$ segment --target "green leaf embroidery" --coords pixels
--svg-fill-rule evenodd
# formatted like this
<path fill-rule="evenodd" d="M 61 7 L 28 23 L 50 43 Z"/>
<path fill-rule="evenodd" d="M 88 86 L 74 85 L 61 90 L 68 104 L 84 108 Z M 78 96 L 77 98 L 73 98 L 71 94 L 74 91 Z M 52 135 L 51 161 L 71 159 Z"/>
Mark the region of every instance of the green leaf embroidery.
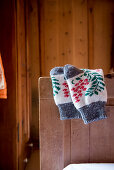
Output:
<path fill-rule="evenodd" d="M 104 87 L 99 86 L 100 89 L 104 90 Z"/>
<path fill-rule="evenodd" d="M 59 80 L 54 77 L 51 77 L 52 81 L 53 92 L 53 96 L 55 96 L 57 93 L 58 95 L 58 93 L 61 88 L 59 87 L 60 85 Z"/>
<path fill-rule="evenodd" d="M 60 84 L 56 82 L 51 82 L 56 85 L 60 85 Z"/>
<path fill-rule="evenodd" d="M 100 92 L 105 89 L 104 88 L 105 85 L 103 81 L 103 76 L 98 73 L 92 72 L 85 69 L 84 68 L 84 73 L 85 71 L 84 76 L 85 76 L 89 79 L 88 80 L 92 82 L 92 86 L 89 88 L 88 89 L 85 94 L 85 96 L 89 96 L 87 95 L 92 96 L 94 94 L 98 95 L 99 93 Z"/>
<path fill-rule="evenodd" d="M 88 88 L 85 94 L 85 96 L 89 96 L 87 95 L 92 96 L 94 94 L 98 95 L 100 91 L 101 93 L 103 89 L 104 91 L 104 87 L 105 85 L 103 81 L 104 81 L 103 76 L 96 72 L 91 72 L 90 70 L 86 69 L 80 69 L 84 71 L 83 75 L 82 73 L 81 76 L 77 77 L 76 80 L 81 80 L 82 76 L 84 76 L 89 79 L 87 80 L 90 82 L 92 82 L 92 84 L 90 88 Z"/>
<path fill-rule="evenodd" d="M 101 84 L 104 86 L 106 85 L 102 82 L 98 82 Z"/>
<path fill-rule="evenodd" d="M 58 81 L 60 80 L 54 79 L 52 80 L 54 81 Z"/>
<path fill-rule="evenodd" d="M 98 95 L 98 91 L 95 91 L 95 94 Z"/>
<path fill-rule="evenodd" d="M 78 77 L 77 76 L 76 80 L 80 80 L 82 78 Z"/>
<path fill-rule="evenodd" d="M 58 86 L 54 86 L 59 92 L 60 88 L 59 86 Z"/>
<path fill-rule="evenodd" d="M 85 96 L 87 96 L 91 93 L 86 92 L 88 93 L 85 93 Z"/>

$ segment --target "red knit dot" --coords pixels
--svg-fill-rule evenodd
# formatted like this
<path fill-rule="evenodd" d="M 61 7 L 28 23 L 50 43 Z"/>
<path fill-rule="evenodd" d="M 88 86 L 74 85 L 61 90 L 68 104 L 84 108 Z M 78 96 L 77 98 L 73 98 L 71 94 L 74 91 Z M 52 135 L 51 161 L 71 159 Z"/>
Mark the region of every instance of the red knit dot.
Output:
<path fill-rule="evenodd" d="M 64 97 L 69 97 L 69 95 L 64 95 Z"/>
<path fill-rule="evenodd" d="M 63 91 L 67 91 L 67 89 L 63 89 Z"/>

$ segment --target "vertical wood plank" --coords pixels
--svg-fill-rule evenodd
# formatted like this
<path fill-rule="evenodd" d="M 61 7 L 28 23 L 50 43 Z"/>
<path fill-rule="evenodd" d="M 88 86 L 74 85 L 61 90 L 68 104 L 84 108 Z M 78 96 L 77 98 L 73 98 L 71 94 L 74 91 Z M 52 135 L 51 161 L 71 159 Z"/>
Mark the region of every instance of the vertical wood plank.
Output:
<path fill-rule="evenodd" d="M 88 32 L 87 9 L 87 0 L 81 1 L 83 0 L 76 0 L 78 1 L 73 0 L 72 6 L 73 10 L 73 26 L 72 24 L 73 30 L 73 49 L 72 64 L 80 68 L 88 68 Z"/>
<path fill-rule="evenodd" d="M 64 122 L 64 132 L 63 130 L 64 136 L 64 167 L 65 167 L 71 163 L 71 120 L 64 120 L 63 124 Z"/>
<path fill-rule="evenodd" d="M 68 63 L 71 64 L 75 65 L 78 67 L 88 67 L 88 40 L 87 19 L 87 0 L 83 1 L 79 0 L 75 1 L 75 0 L 70 1 L 62 0 L 56 0 L 52 1 L 42 0 L 44 1 L 40 1 L 40 29 L 41 37 L 40 35 L 41 45 L 41 75 L 44 76 L 48 76 L 51 68 L 52 68 L 59 65 L 64 65 Z"/>
<path fill-rule="evenodd" d="M 98 0 L 94 1 L 94 68 L 103 68 L 105 74 L 109 72 L 111 67 L 111 60 L 112 42 L 112 31 L 113 33 L 112 24 L 112 14 L 114 10 L 114 1 L 112 0 L 106 1 L 108 0 Z"/>
<path fill-rule="evenodd" d="M 41 76 L 48 76 L 51 68 L 56 65 L 59 65 L 59 63 L 57 58 L 59 57 L 58 52 L 58 18 L 58 9 L 59 11 L 58 4 L 58 0 L 42 0 L 44 1 L 40 1 L 40 29 L 41 37 L 40 35 L 41 45 Z"/>
<path fill-rule="evenodd" d="M 88 163 L 89 161 L 89 125 L 84 125 L 83 121 L 80 118 L 80 120 L 78 119 L 76 120 L 72 120 L 71 129 L 71 163 Z"/>
<path fill-rule="evenodd" d="M 94 5 L 92 4 L 94 4 L 93 0 L 88 0 L 88 5 L 87 3 L 88 7 L 88 68 L 93 69 L 94 67 Z"/>
<path fill-rule="evenodd" d="M 39 89 L 40 101 L 40 108 L 39 112 L 40 116 L 40 164 L 41 170 L 48 170 L 52 169 L 57 170 L 62 170 L 64 167 L 64 141 L 63 143 L 64 137 L 64 126 L 63 121 L 60 120 L 59 115 L 58 109 L 54 102 L 52 94 L 50 97 L 48 90 L 51 86 L 51 81 L 50 83 L 49 79 L 41 78 L 43 79 L 40 79 Z M 44 90 L 44 88 L 46 92 L 45 94 Z M 47 80 L 47 85 L 46 83 Z M 46 90 L 45 88 L 46 87 Z"/>
<path fill-rule="evenodd" d="M 72 62 L 73 58 L 73 32 L 74 34 L 73 29 L 73 12 L 72 5 L 73 1 L 71 0 L 72 1 L 66 0 L 59 0 L 58 7 L 58 12 L 57 10 L 58 16 L 58 23 L 56 32 L 57 34 L 57 30 L 59 32 L 58 36 L 56 33 L 58 39 L 58 49 L 59 53 L 56 59 L 58 65 L 63 65 L 63 66 L 68 63 L 70 64 L 74 63 Z"/>
<path fill-rule="evenodd" d="M 25 36 L 26 40 L 25 38 L 26 48 L 26 61 L 27 69 L 26 67 L 27 71 L 27 87 L 26 91 L 27 95 L 27 119 L 26 117 L 27 121 L 27 126 L 26 124 L 27 132 L 27 137 L 29 141 L 30 135 L 30 128 L 31 112 L 31 102 L 32 104 L 31 97 L 31 57 L 29 52 L 30 46 L 29 41 L 30 43 L 29 36 L 29 28 L 28 30 L 29 26 L 29 17 L 28 13 L 29 15 L 28 9 L 29 11 L 28 6 L 28 0 L 26 0 L 25 3 L 25 21 L 26 19 L 25 24 Z"/>
<path fill-rule="evenodd" d="M 31 61 L 31 91 L 32 103 L 31 110 L 32 108 L 31 121 L 31 128 L 30 126 L 31 132 L 31 140 L 36 141 L 36 140 L 38 141 L 39 136 L 38 132 L 39 132 L 38 126 L 39 128 L 39 120 L 38 107 L 38 79 L 40 75 L 40 64 L 39 47 L 39 17 L 38 13 L 39 13 L 38 5 L 38 1 L 36 0 L 28 0 L 28 19 L 27 17 L 28 23 L 27 27 L 28 31 L 28 47 L 29 45 L 28 51 Z"/>
<path fill-rule="evenodd" d="M 114 132 L 113 134 L 114 125 L 113 120 L 114 122 L 114 106 L 107 106 L 107 113 L 108 119 L 107 119 L 92 123 L 90 126 L 90 162 L 98 162 L 102 163 L 109 162 L 114 162 L 114 146 L 113 148 L 114 140 Z"/>
<path fill-rule="evenodd" d="M 18 96 L 17 94 L 18 105 L 17 103 L 18 111 L 18 117 L 19 135 L 19 140 L 18 144 L 19 152 L 18 150 L 19 162 L 19 170 L 24 169 L 24 162 L 23 162 L 26 157 L 27 152 L 26 154 L 25 146 L 28 140 L 28 127 L 27 129 L 28 124 L 28 120 L 27 105 L 27 66 L 28 62 L 27 64 L 26 41 L 26 37 L 25 16 L 26 11 L 25 10 L 25 3 L 23 0 L 19 0 L 18 2 L 17 0 L 17 49 L 18 61 L 17 78 L 17 89 Z"/>

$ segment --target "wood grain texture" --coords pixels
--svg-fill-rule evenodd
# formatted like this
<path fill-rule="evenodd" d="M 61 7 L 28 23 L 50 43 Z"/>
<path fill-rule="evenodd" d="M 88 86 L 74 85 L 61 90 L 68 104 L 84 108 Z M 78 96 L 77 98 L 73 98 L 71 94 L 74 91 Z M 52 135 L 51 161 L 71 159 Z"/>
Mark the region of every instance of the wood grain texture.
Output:
<path fill-rule="evenodd" d="M 88 68 L 88 29 L 87 12 L 87 0 L 81 1 L 83 0 L 76 0 L 78 1 L 73 0 L 72 6 L 73 18 L 73 23 L 72 27 L 73 31 L 73 56 L 71 56 L 71 59 L 72 63 L 70 63 L 80 68 Z M 66 62 L 67 64 L 67 61 Z"/>
<path fill-rule="evenodd" d="M 17 54 L 18 56 L 17 65 L 18 70 L 17 71 L 17 97 L 18 121 L 17 123 L 19 127 L 19 135 L 18 150 L 19 168 L 19 170 L 24 169 L 24 164 L 23 160 L 26 158 L 25 145 L 28 140 L 28 130 L 27 128 L 28 124 L 27 119 L 28 121 L 27 104 L 27 64 L 26 47 L 26 41 L 25 24 L 25 5 L 23 0 L 18 0 L 20 1 L 17 1 L 17 38 Z"/>
<path fill-rule="evenodd" d="M 32 100 L 31 98 L 32 106 L 31 110 L 32 110 L 30 126 L 31 132 L 31 140 L 35 141 L 36 139 L 38 142 L 39 134 L 38 135 L 39 128 L 38 130 L 39 125 L 38 122 L 39 124 L 38 118 L 39 120 L 38 109 L 38 83 L 38 79 L 40 75 L 40 58 L 39 56 L 40 52 L 39 47 L 40 49 L 39 40 L 39 20 L 38 1 L 36 0 L 27 0 L 28 4 L 28 14 L 27 19 L 28 25 L 27 23 L 28 37 L 28 47 L 29 45 L 28 52 L 30 57 L 31 67 L 31 94 Z"/>
<path fill-rule="evenodd" d="M 114 128 L 114 106 L 110 106 L 106 108 L 107 112 L 108 119 L 106 119 L 101 121 L 95 122 L 90 125 L 90 162 L 98 162 L 102 163 L 109 162 L 114 162 L 114 145 L 113 147 L 114 141 L 114 132 L 113 134 Z"/>
<path fill-rule="evenodd" d="M 63 123 L 61 120 L 60 122 L 58 110 L 55 104 L 54 103 L 53 99 L 41 99 L 40 102 L 40 161 L 41 159 L 40 164 L 41 168 L 39 169 L 43 170 L 47 169 L 48 170 L 54 169 L 55 170 L 62 170 L 64 166 L 64 162 L 63 155 L 64 152 L 63 147 Z M 45 104 L 45 108 L 44 106 Z"/>
<path fill-rule="evenodd" d="M 112 16 L 114 9 L 114 1 L 112 0 L 95 0 L 97 1 L 93 1 L 94 5 L 94 40 L 94 68 L 103 68 L 105 74 L 109 72 L 111 68 L 111 60 L 112 42 L 112 32 L 113 34 Z"/>
<path fill-rule="evenodd" d="M 63 130 L 64 136 L 64 167 L 65 167 L 71 163 L 71 120 L 64 120 L 63 124 L 64 122 L 64 132 Z"/>
<path fill-rule="evenodd" d="M 114 125 L 113 123 L 114 119 L 114 105 L 112 106 L 111 106 L 109 101 L 109 106 L 106 106 L 106 111 L 108 118 L 100 121 L 94 122 L 88 125 L 85 125 L 81 119 L 73 120 L 69 120 L 61 121 L 59 117 L 59 112 L 57 107 L 52 97 L 52 91 L 50 78 L 40 78 L 39 81 L 39 91 L 40 107 L 39 111 L 40 117 L 40 167 L 41 170 L 47 169 L 52 170 L 54 169 L 59 170 L 57 169 L 63 170 L 61 169 L 71 163 L 76 163 L 109 162 L 114 162 L 114 149 L 113 145 L 114 141 L 114 133 L 113 135 Z M 110 87 L 113 81 L 114 83 L 114 79 L 110 79 L 112 80 L 106 81 L 108 83 L 107 87 L 109 95 L 113 94 L 114 89 Z M 110 93 L 110 89 L 111 91 L 112 93 Z M 113 100 L 114 96 L 112 96 Z"/>
<path fill-rule="evenodd" d="M 81 119 L 79 120 L 72 120 L 71 127 L 71 163 L 88 163 L 90 158 L 89 157 L 89 141 L 90 143 L 89 134 L 89 125 L 84 125 L 83 121 Z"/>
<path fill-rule="evenodd" d="M 41 37 L 40 35 L 41 45 L 41 76 L 49 76 L 49 73 L 50 69 L 54 67 L 59 65 L 63 65 L 67 64 L 67 63 L 76 65 L 78 67 L 88 67 L 88 50 L 87 19 L 87 1 L 83 1 L 79 0 L 75 1 L 75 0 L 68 1 L 64 0 L 56 0 L 52 1 L 44 0 L 40 2 L 40 29 Z"/>
<path fill-rule="evenodd" d="M 94 68 L 94 9 L 93 0 L 88 0 L 87 6 L 88 10 L 87 9 L 88 15 L 88 66 L 90 69 Z"/>
<path fill-rule="evenodd" d="M 27 78 L 26 76 L 27 80 L 26 85 L 27 85 L 26 90 L 27 96 L 27 100 L 26 98 L 27 102 L 27 114 L 26 121 L 27 135 L 28 141 L 30 137 L 30 129 L 31 113 L 31 108 L 32 104 L 31 97 L 31 60 L 30 51 L 29 53 L 30 46 L 29 41 L 30 43 L 29 34 L 29 21 L 28 17 L 29 19 L 29 14 L 28 9 L 29 11 L 28 6 L 28 0 L 26 0 L 25 3 L 25 41 L 26 57 L 26 70 Z"/>

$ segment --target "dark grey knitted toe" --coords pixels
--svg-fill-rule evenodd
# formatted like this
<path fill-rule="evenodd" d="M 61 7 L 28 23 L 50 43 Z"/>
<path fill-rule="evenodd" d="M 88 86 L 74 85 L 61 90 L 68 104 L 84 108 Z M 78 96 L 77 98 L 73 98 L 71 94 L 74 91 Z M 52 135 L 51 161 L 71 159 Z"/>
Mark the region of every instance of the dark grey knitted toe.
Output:
<path fill-rule="evenodd" d="M 81 70 L 71 65 L 68 64 L 64 66 L 64 74 L 66 79 L 72 78 L 73 77 L 81 73 L 83 73 L 83 70 Z"/>
<path fill-rule="evenodd" d="M 81 108 L 79 110 L 81 114 L 83 120 L 85 124 L 92 123 L 90 122 L 101 120 L 107 118 L 105 111 L 105 106 L 106 102 L 98 101 L 99 102 L 95 102 L 88 105 L 84 106 Z"/>
<path fill-rule="evenodd" d="M 64 73 L 63 68 L 64 67 L 57 67 L 53 68 L 50 72 L 50 75 L 54 75 L 63 74 Z"/>
<path fill-rule="evenodd" d="M 77 119 L 81 118 L 81 115 L 79 111 L 77 110 L 72 102 L 68 103 L 60 104 L 58 106 L 60 114 L 60 118 L 61 120 L 70 119 Z"/>

